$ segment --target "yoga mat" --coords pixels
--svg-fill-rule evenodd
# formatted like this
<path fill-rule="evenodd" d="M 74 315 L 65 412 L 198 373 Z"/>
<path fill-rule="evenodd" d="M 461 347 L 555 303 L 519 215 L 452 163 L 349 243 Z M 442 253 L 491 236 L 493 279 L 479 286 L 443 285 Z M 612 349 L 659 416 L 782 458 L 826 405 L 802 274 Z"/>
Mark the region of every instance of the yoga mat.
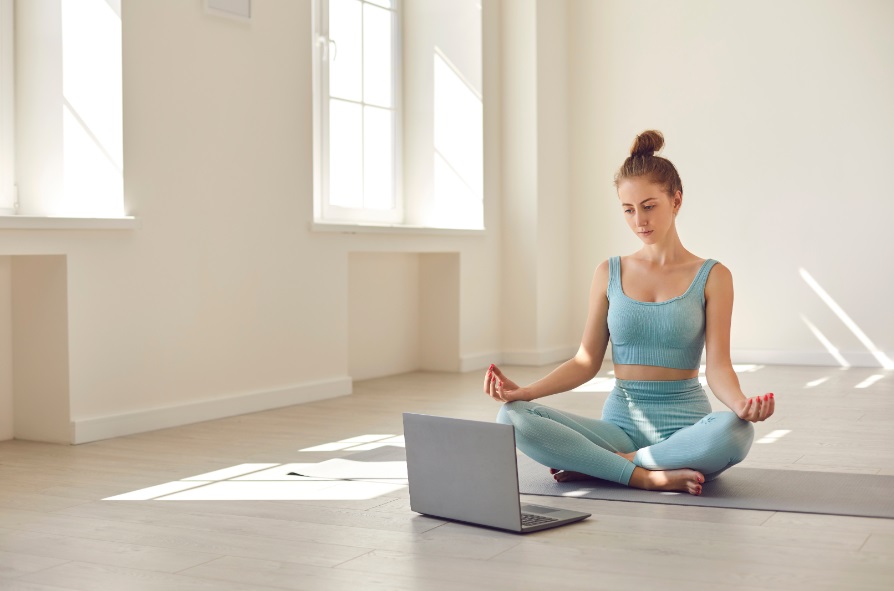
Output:
<path fill-rule="evenodd" d="M 673 493 L 641 490 L 605 481 L 581 481 L 561 483 L 554 480 L 547 468 L 524 455 L 519 453 L 518 460 L 520 490 L 522 494 L 714 507 L 872 517 L 894 518 L 894 476 L 790 470 L 759 469 L 736 466 L 724 472 L 717 479 L 704 484 L 702 495 L 696 496 L 685 493 Z"/>
<path fill-rule="evenodd" d="M 825 514 L 869 517 L 894 518 L 894 476 L 791 470 L 760 469 L 735 466 L 704 486 L 702 495 L 696 496 L 685 493 L 647 491 L 600 480 L 560 483 L 555 481 L 544 466 L 519 452 L 518 463 L 520 493 L 529 495 L 556 496 L 635 502 Z M 346 457 L 354 462 L 391 462 L 405 460 L 405 449 L 393 446 L 386 446 L 381 448 L 352 454 Z"/>

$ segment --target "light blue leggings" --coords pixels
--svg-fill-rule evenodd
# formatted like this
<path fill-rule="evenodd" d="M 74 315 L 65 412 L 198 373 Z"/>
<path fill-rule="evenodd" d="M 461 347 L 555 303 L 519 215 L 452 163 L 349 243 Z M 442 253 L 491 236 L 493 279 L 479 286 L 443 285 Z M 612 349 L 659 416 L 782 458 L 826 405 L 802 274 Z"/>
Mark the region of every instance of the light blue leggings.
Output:
<path fill-rule="evenodd" d="M 574 471 L 627 485 L 636 466 L 651 470 L 690 468 L 702 472 L 707 480 L 712 480 L 725 470 L 743 460 L 751 447 L 754 434 L 753 425 L 729 411 L 712 412 L 707 396 L 698 378 L 677 381 L 639 381 L 619 380 L 604 404 L 602 420 L 593 419 L 554 409 L 535 402 L 520 401 L 505 403 L 499 410 L 497 422 L 514 425 L 517 448 L 537 462 L 555 469 Z M 613 452 L 633 453 L 637 453 L 631 462 Z"/>

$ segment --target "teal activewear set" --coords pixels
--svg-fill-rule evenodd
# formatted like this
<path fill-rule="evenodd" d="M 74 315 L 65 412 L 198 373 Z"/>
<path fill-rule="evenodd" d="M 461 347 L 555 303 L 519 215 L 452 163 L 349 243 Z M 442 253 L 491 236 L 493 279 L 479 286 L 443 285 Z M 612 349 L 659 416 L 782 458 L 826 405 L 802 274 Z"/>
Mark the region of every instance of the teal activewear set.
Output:
<path fill-rule="evenodd" d="M 698 378 L 673 381 L 641 381 L 619 380 L 605 402 L 601 421 L 554 409 L 532 401 L 509 402 L 500 407 L 497 422 L 515 425 L 517 447 L 537 462 L 556 469 L 574 471 L 627 485 L 636 465 L 653 471 L 686 468 L 700 470 L 708 481 L 744 459 L 753 441 L 753 426 L 730 411 L 713 412 Z M 704 262 L 687 291 L 680 296 L 661 302 L 641 302 L 627 297 L 622 288 L 620 256 L 609 259 L 610 274 L 607 295 L 609 301 L 608 322 L 614 364 L 646 365 L 683 369 L 698 369 L 705 343 L 705 284 L 715 261 L 710 259 Z M 635 452 L 633 463 L 613 452 Z"/>

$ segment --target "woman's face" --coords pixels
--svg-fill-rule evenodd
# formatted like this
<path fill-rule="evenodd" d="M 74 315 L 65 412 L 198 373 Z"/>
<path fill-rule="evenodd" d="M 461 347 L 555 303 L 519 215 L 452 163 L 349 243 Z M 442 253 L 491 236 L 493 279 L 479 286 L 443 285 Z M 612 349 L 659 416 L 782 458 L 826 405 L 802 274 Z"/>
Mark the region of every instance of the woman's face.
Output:
<path fill-rule="evenodd" d="M 674 217 L 682 202 L 682 196 L 680 192 L 676 192 L 674 198 L 670 198 L 660 185 L 654 184 L 643 178 L 624 179 L 618 186 L 618 192 L 623 214 L 631 230 L 646 244 L 653 244 L 661 241 L 668 232 L 674 225 Z"/>

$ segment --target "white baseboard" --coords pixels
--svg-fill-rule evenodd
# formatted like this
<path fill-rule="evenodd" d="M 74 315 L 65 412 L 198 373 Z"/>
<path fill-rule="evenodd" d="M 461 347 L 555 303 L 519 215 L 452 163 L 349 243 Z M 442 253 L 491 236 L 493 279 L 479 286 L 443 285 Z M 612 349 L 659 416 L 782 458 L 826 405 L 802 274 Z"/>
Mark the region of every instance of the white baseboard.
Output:
<path fill-rule="evenodd" d="M 73 420 L 71 424 L 71 443 L 77 444 L 216 419 L 267 410 L 352 394 L 352 380 L 348 377 L 305 383 L 273 391 L 260 392 L 167 407 L 103 417 Z"/>
<path fill-rule="evenodd" d="M 824 351 L 809 351 L 755 350 L 735 349 L 730 352 L 733 363 L 742 364 L 747 363 L 773 365 L 797 365 L 835 367 L 841 367 L 840 363 L 830 354 Z M 842 351 L 840 355 L 853 367 L 882 367 L 880 361 L 868 351 Z M 889 359 L 894 357 L 891 353 L 885 353 Z"/>
<path fill-rule="evenodd" d="M 560 347 L 549 349 L 532 350 L 522 351 L 506 351 L 502 353 L 502 363 L 507 365 L 540 366 L 565 361 L 574 356 L 578 349 L 577 345 L 572 347 Z"/>

